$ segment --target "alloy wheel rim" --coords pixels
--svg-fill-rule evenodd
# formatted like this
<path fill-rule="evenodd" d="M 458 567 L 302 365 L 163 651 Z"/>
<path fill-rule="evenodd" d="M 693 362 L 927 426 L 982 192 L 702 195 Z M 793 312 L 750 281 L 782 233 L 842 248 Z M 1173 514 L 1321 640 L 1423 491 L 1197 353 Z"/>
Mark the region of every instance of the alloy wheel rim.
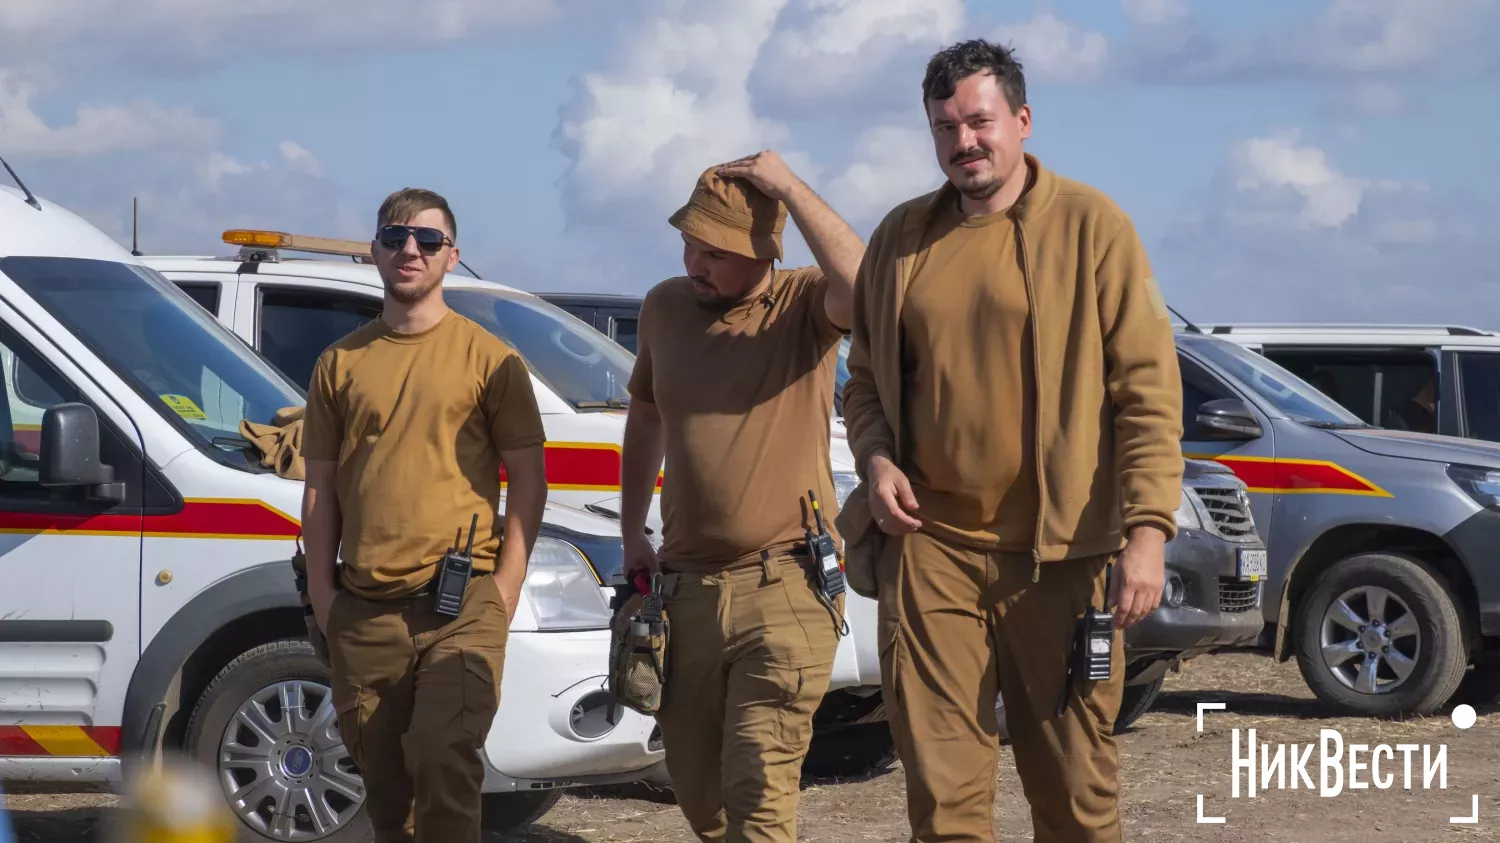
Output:
<path fill-rule="evenodd" d="M 1409 605 L 1391 590 L 1377 586 L 1359 586 L 1343 592 L 1326 608 L 1320 627 L 1320 650 L 1325 668 L 1345 687 L 1363 694 L 1376 695 L 1389 693 L 1405 685 L 1415 671 L 1422 653 L 1422 638 L 1416 616 Z"/>

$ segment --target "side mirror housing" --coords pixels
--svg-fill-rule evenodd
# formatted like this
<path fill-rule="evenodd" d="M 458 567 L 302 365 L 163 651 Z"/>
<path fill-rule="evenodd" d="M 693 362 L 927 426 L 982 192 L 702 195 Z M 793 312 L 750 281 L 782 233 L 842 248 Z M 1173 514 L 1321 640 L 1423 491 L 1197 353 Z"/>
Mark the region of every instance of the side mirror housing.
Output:
<path fill-rule="evenodd" d="M 119 504 L 125 499 L 125 484 L 114 480 L 113 468 L 100 460 L 100 439 L 98 419 L 93 409 L 83 403 L 70 402 L 57 405 L 46 410 L 43 416 L 40 446 L 39 484 L 45 487 L 85 487 L 88 499 Z"/>
<path fill-rule="evenodd" d="M 1205 402 L 1197 409 L 1196 422 L 1200 434 L 1215 439 L 1244 440 L 1257 439 L 1263 435 L 1263 429 L 1254 413 L 1245 402 L 1237 398 L 1225 398 Z"/>

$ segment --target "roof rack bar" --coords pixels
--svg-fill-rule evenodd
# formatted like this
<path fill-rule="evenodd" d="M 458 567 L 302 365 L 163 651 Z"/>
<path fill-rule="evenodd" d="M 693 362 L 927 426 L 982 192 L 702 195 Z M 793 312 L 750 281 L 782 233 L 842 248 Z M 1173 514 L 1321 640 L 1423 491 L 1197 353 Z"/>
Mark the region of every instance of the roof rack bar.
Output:
<path fill-rule="evenodd" d="M 34 194 L 29 190 L 10 165 L 0 157 L 0 165 L 3 165 L 6 170 L 26 197 L 26 202 L 38 210 L 42 210 L 42 206 Z"/>

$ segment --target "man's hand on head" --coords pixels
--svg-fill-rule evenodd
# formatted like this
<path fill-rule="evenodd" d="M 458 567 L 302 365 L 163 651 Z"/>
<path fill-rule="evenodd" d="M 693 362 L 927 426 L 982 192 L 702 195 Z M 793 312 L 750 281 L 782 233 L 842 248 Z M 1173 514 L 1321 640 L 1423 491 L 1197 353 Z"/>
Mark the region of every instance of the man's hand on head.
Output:
<path fill-rule="evenodd" d="M 767 150 L 720 165 L 717 173 L 724 178 L 745 178 L 763 193 L 776 200 L 785 201 L 802 182 L 774 150 Z"/>

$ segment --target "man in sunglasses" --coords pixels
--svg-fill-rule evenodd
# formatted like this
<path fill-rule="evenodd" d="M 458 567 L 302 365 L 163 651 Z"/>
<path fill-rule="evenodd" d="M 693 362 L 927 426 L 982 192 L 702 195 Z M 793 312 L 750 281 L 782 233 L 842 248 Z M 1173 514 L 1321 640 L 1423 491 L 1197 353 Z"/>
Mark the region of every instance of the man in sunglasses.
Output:
<path fill-rule="evenodd" d="M 393 193 L 380 208 L 372 255 L 386 290 L 382 316 L 336 342 L 319 357 L 309 385 L 303 444 L 307 478 L 302 509 L 310 593 L 319 627 L 326 633 L 340 734 L 362 772 L 376 841 L 479 841 L 483 771 L 479 751 L 497 710 L 506 642 L 546 500 L 542 423 L 526 366 L 514 349 L 444 304 L 441 281 L 459 260 L 454 217 L 443 198 L 427 190 L 409 189 Z M 463 555 L 472 539 L 472 571 L 466 579 L 444 562 L 451 550 Z M 503 530 L 497 517 L 503 465 L 508 485 Z M 438 596 L 452 594 L 457 614 L 441 612 Z"/>
<path fill-rule="evenodd" d="M 681 234 L 686 275 L 659 283 L 643 300 L 622 459 L 622 518 L 628 571 L 658 571 L 671 626 L 665 684 L 659 716 L 674 793 L 694 832 L 704 841 L 795 841 L 800 772 L 843 627 L 843 594 L 820 586 L 807 538 L 818 540 L 811 490 L 828 526 L 837 508 L 829 454 L 830 420 L 839 343 L 849 323 L 854 280 L 864 249 L 859 237 L 770 151 L 706 170 L 684 206 L 669 219 Z M 781 270 L 781 233 L 789 213 L 817 259 L 817 266 Z M 667 467 L 662 487 L 663 540 L 659 558 L 643 529 L 664 453 Z"/>

